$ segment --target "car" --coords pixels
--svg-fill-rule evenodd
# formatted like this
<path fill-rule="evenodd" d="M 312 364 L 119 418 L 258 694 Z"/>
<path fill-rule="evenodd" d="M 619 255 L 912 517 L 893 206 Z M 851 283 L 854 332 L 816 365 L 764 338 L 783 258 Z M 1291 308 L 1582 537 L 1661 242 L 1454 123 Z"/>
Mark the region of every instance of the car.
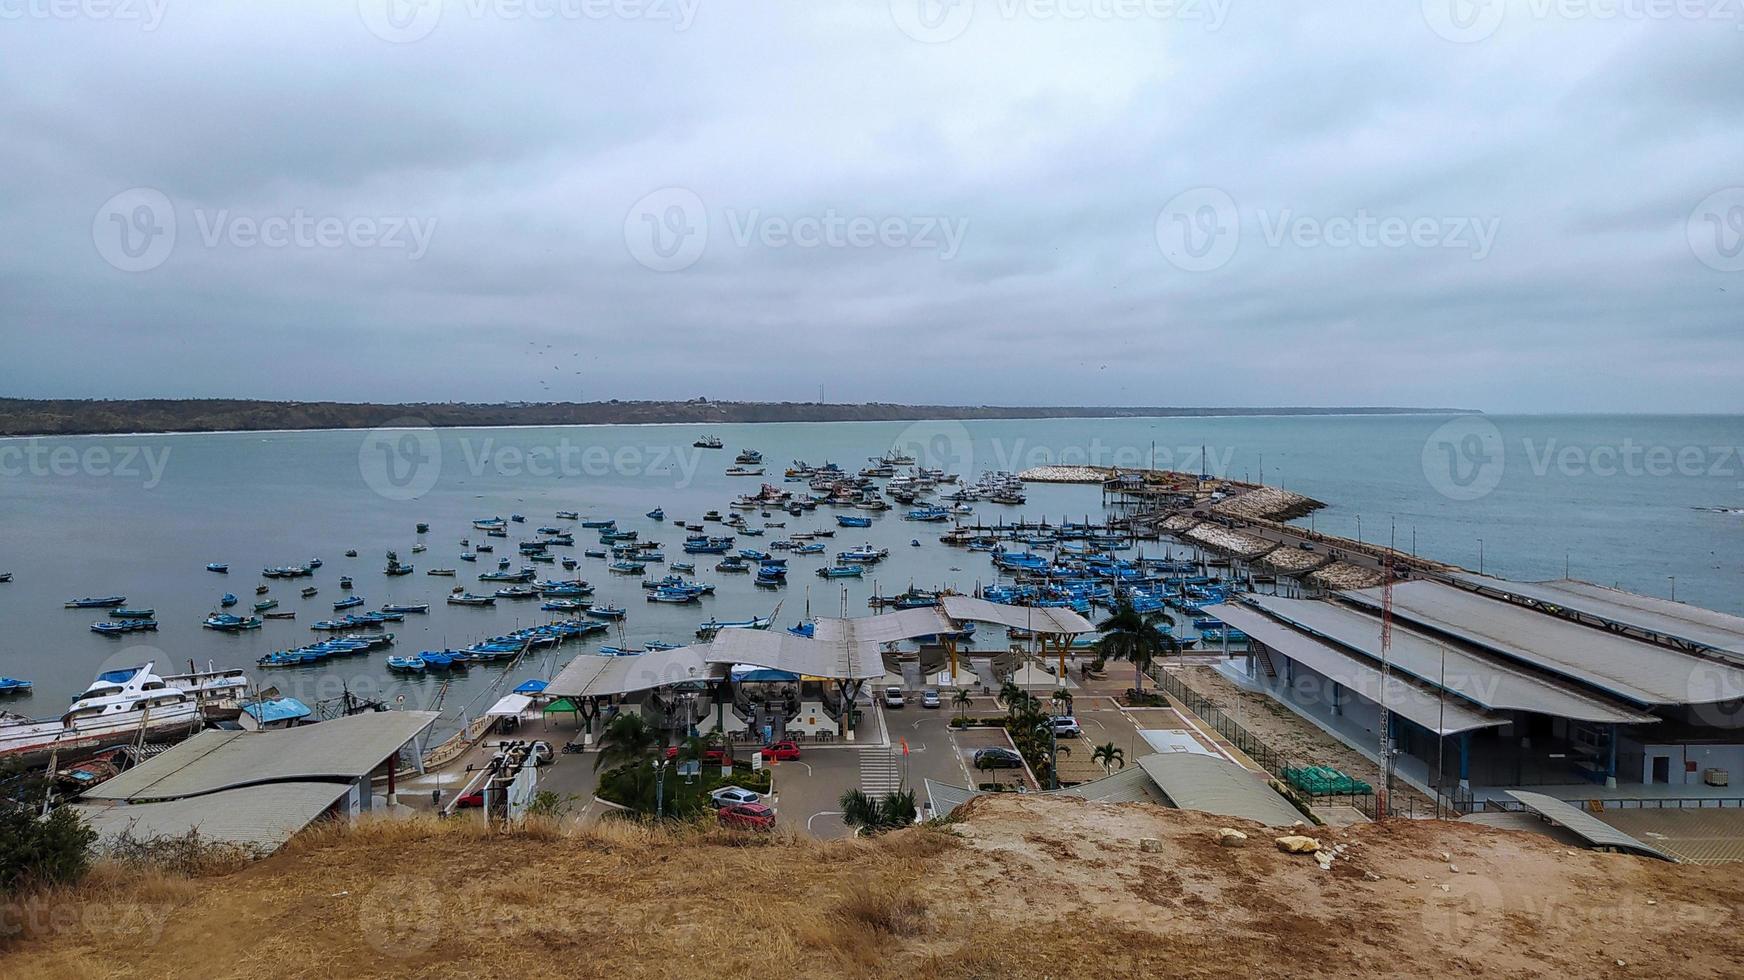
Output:
<path fill-rule="evenodd" d="M 760 803 L 744 803 L 720 808 L 717 812 L 717 821 L 721 826 L 739 829 L 762 830 L 773 830 L 776 817 L 774 809 Z"/>
<path fill-rule="evenodd" d="M 769 744 L 763 747 L 761 751 L 765 759 L 773 758 L 779 761 L 788 761 L 797 760 L 800 756 L 800 749 L 796 741 L 786 740 Z"/>
<path fill-rule="evenodd" d="M 703 750 L 701 761 L 706 764 L 721 765 L 728 760 L 725 748 L 720 746 L 711 746 Z M 678 759 L 681 749 L 675 745 L 666 749 L 666 757 L 669 761 Z"/>
<path fill-rule="evenodd" d="M 456 803 L 456 808 L 475 808 L 484 806 L 484 793 L 482 789 L 461 797 Z"/>
<path fill-rule="evenodd" d="M 542 740 L 534 740 L 529 747 L 529 759 L 534 766 L 545 766 L 551 764 L 555 757 L 555 752 L 550 742 Z"/>
<path fill-rule="evenodd" d="M 1013 749 L 995 746 L 983 748 L 976 751 L 973 756 L 974 767 L 978 769 L 1020 768 L 1024 765 L 1021 755 Z"/>
<path fill-rule="evenodd" d="M 742 804 L 751 804 L 760 803 L 762 798 L 760 793 L 735 786 L 728 786 L 717 789 L 710 793 L 710 797 L 719 809 Z"/>
<path fill-rule="evenodd" d="M 1051 721 L 1055 738 L 1075 738 L 1081 736 L 1082 731 L 1074 716 L 1055 716 Z"/>
<path fill-rule="evenodd" d="M 921 706 L 924 708 L 939 708 L 941 705 L 941 700 L 939 692 L 935 689 L 929 689 L 923 691 L 921 699 Z"/>
<path fill-rule="evenodd" d="M 883 701 L 886 708 L 902 708 L 905 704 L 903 688 L 896 686 L 886 687 L 883 693 Z"/>

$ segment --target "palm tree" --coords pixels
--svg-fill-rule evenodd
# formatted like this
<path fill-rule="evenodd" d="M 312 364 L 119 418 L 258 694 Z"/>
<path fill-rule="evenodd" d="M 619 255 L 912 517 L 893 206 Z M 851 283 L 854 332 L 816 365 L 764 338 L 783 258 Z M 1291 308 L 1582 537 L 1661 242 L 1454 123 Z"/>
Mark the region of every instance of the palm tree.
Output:
<path fill-rule="evenodd" d="M 1023 689 L 1013 681 L 1007 680 L 1001 687 L 999 698 L 1006 703 L 1008 713 L 1012 713 L 1012 706 L 1026 695 Z"/>
<path fill-rule="evenodd" d="M 1142 691 L 1142 680 L 1144 673 L 1155 657 L 1180 650 L 1179 644 L 1133 607 L 1129 600 L 1121 600 L 1109 618 L 1098 625 L 1097 630 L 1104 636 L 1100 646 L 1104 652 L 1115 659 L 1131 660 L 1135 667 L 1135 690 Z"/>
<path fill-rule="evenodd" d="M 842 794 L 838 801 L 844 824 L 853 828 L 875 827 L 879 820 L 879 806 L 875 799 L 859 789 L 852 789 Z"/>
<path fill-rule="evenodd" d="M 952 699 L 953 705 L 959 709 L 960 715 L 965 727 L 967 723 L 967 711 L 972 704 L 973 699 L 966 689 L 958 689 Z"/>
<path fill-rule="evenodd" d="M 602 732 L 594 766 L 596 771 L 610 763 L 613 767 L 638 762 L 654 751 L 659 740 L 653 730 L 649 728 L 639 713 L 625 713 L 615 718 Z"/>
<path fill-rule="evenodd" d="M 1049 697 L 1057 709 L 1061 709 L 1062 714 L 1071 715 L 1074 699 L 1072 694 L 1064 688 L 1056 688 Z"/>
<path fill-rule="evenodd" d="M 887 793 L 881 798 L 874 798 L 857 788 L 844 793 L 838 800 L 843 822 L 869 836 L 908 826 L 914 822 L 917 812 L 914 791 L 904 790 Z"/>
<path fill-rule="evenodd" d="M 1105 772 L 1112 773 L 1116 768 L 1125 769 L 1124 751 L 1111 741 L 1096 747 L 1092 755 L 1092 762 L 1101 765 Z"/>

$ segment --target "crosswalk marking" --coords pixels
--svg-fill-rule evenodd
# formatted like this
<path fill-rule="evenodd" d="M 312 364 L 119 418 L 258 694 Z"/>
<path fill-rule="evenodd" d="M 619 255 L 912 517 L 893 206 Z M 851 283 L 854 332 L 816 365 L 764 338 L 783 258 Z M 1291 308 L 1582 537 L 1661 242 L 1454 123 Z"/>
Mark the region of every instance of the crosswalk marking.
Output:
<path fill-rule="evenodd" d="M 863 792 L 876 797 L 900 790 L 902 786 L 902 770 L 894 752 L 886 748 L 861 749 L 859 755 L 860 787 Z"/>

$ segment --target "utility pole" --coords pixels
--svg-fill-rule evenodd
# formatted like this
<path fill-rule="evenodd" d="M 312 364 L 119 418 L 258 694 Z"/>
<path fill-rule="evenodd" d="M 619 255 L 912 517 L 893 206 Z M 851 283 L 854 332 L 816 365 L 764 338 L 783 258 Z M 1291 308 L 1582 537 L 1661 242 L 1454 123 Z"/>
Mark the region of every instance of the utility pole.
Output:
<path fill-rule="evenodd" d="M 1390 685 L 1390 670 L 1389 657 L 1392 635 L 1393 593 L 1393 569 L 1391 551 L 1383 562 L 1381 649 L 1380 667 L 1381 671 L 1380 695 L 1378 699 L 1381 777 L 1377 795 L 1376 821 L 1388 818 L 1390 807 L 1390 796 L 1393 769 L 1392 716 L 1387 704 L 1387 698 Z"/>

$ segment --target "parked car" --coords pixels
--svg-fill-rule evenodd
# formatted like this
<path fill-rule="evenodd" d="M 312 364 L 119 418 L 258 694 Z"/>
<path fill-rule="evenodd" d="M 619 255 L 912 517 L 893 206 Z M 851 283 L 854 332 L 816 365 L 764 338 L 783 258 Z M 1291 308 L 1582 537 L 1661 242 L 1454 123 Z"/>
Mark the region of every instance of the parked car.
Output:
<path fill-rule="evenodd" d="M 939 708 L 941 705 L 941 700 L 939 692 L 935 689 L 930 689 L 923 690 L 921 704 L 923 708 Z"/>
<path fill-rule="evenodd" d="M 772 758 L 781 761 L 790 761 L 800 759 L 800 748 L 796 742 L 788 740 L 768 744 L 761 749 L 764 759 Z"/>
<path fill-rule="evenodd" d="M 550 742 L 542 740 L 534 740 L 530 746 L 530 760 L 534 766 L 543 766 L 551 764 L 555 758 L 555 752 Z"/>
<path fill-rule="evenodd" d="M 743 804 L 751 804 L 760 803 L 762 794 L 736 786 L 727 786 L 714 791 L 709 795 L 719 808 L 723 808 Z"/>
<path fill-rule="evenodd" d="M 744 803 L 720 808 L 717 812 L 717 820 L 720 825 L 732 828 L 758 830 L 771 830 L 775 827 L 776 812 L 769 807 L 760 803 Z"/>
<path fill-rule="evenodd" d="M 475 808 L 484 806 L 484 793 L 482 789 L 460 797 L 456 804 L 456 808 Z"/>
<path fill-rule="evenodd" d="M 995 746 L 983 748 L 976 751 L 973 756 L 974 767 L 978 769 L 989 768 L 1020 768 L 1024 765 L 1021 755 L 1013 749 Z"/>
<path fill-rule="evenodd" d="M 1055 716 L 1051 722 L 1053 729 L 1056 738 L 1076 738 L 1081 736 L 1082 731 L 1074 716 Z"/>
<path fill-rule="evenodd" d="M 904 692 L 901 687 L 891 686 L 884 689 L 883 697 L 885 708 L 902 708 L 905 704 Z"/>

